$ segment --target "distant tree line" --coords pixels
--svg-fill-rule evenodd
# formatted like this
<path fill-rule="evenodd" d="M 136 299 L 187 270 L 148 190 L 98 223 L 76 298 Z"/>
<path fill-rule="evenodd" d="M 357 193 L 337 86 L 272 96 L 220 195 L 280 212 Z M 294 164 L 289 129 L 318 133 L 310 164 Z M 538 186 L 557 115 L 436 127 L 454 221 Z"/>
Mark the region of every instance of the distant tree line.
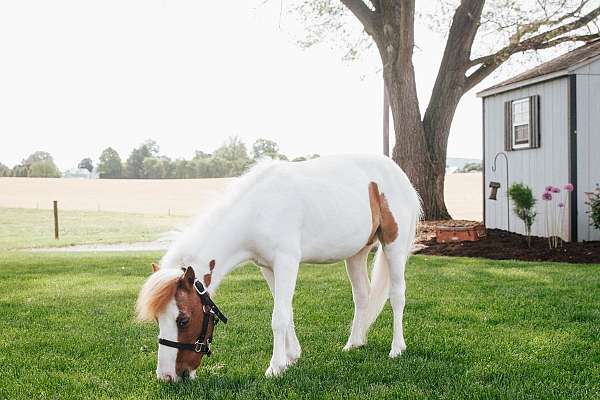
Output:
<path fill-rule="evenodd" d="M 215 178 L 239 176 L 258 160 L 265 158 L 288 160 L 286 156 L 280 153 L 278 144 L 272 140 L 264 139 L 259 139 L 253 144 L 251 153 L 249 153 L 244 142 L 237 137 L 230 137 L 229 140 L 210 154 L 197 149 L 191 159 L 172 159 L 164 155 L 159 155 L 159 146 L 154 140 L 148 140 L 132 151 L 126 161 L 122 161 L 117 151 L 110 147 L 104 150 L 99 158 L 98 171 L 101 178 L 165 179 L 202 178 Z M 291 161 L 302 161 L 319 156 L 315 154 L 310 156 L 295 158 Z"/>
<path fill-rule="evenodd" d="M 278 144 L 272 140 L 264 139 L 259 139 L 253 144 L 250 153 L 244 143 L 237 137 L 231 137 L 224 144 L 211 153 L 196 150 L 192 159 L 172 159 L 160 153 L 158 144 L 152 140 L 148 140 L 132 150 L 128 158 L 123 162 L 117 151 L 111 147 L 104 149 L 100 155 L 97 170 L 100 178 L 109 179 L 129 178 L 134 179 L 171 179 L 194 178 L 215 178 L 239 176 L 258 160 L 268 158 L 289 161 L 288 157 L 280 153 Z M 0 176 L 31 177 L 61 177 L 60 173 L 49 153 L 38 151 L 30 156 L 20 164 L 11 169 L 0 163 Z M 78 169 L 85 169 L 91 172 L 95 170 L 91 158 L 84 158 L 78 165 Z M 303 161 L 318 157 L 318 153 L 302 157 L 295 157 L 292 162 Z"/>
<path fill-rule="evenodd" d="M 17 165 L 12 168 L 12 169 L 0 162 L 0 177 L 51 177 L 55 178 L 61 176 L 60 172 L 54 162 L 53 158 L 48 152 L 40 151 L 36 151 Z"/>
<path fill-rule="evenodd" d="M 482 163 L 480 162 L 469 162 L 471 163 L 467 163 L 461 168 L 457 169 L 457 173 L 481 172 L 483 171 Z"/>

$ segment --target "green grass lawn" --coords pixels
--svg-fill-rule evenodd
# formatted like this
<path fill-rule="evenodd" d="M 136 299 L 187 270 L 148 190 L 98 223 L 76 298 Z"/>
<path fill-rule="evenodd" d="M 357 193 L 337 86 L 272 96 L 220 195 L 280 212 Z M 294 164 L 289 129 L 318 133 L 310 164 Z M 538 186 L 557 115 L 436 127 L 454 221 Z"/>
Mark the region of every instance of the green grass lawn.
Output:
<path fill-rule="evenodd" d="M 600 398 L 600 265 L 543 264 L 418 256 L 412 258 L 407 268 L 408 287 L 405 328 L 408 351 L 395 361 L 387 358 L 391 340 L 391 311 L 388 305 L 372 330 L 367 347 L 348 353 L 342 353 L 353 312 L 350 286 L 342 264 L 302 267 L 295 299 L 295 316 L 298 335 L 303 348 L 302 359 L 279 379 L 264 378 L 271 354 L 270 318 L 272 299 L 257 267 L 244 266 L 227 278 L 218 294 L 218 303 L 230 319 L 230 324 L 217 326 L 213 356 L 205 360 L 197 380 L 178 384 L 158 383 L 155 378 L 157 326 L 133 322 L 133 305 L 139 288 L 159 254 L 59 254 L 47 255 L 6 252 L 0 254 L 0 398 L 17 399 L 125 398 L 129 399 L 312 398 L 421 398 L 512 398 Z"/>
<path fill-rule="evenodd" d="M 78 244 L 137 242 L 155 240 L 163 233 L 171 230 L 188 220 L 190 217 L 159 215 L 150 215 L 107 212 L 73 211 L 59 211 L 59 232 L 60 240 L 54 240 L 53 210 L 22 209 L 14 208 L 0 208 L 0 251 L 25 248 L 66 246 Z"/>

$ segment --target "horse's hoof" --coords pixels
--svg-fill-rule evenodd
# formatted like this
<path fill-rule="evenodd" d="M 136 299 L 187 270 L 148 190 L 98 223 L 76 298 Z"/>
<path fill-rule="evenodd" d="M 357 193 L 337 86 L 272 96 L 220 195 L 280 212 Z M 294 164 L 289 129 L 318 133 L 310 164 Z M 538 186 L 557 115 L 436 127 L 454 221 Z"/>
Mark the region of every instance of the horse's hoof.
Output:
<path fill-rule="evenodd" d="M 270 365 L 266 371 L 264 375 L 268 378 L 278 377 L 281 376 L 287 367 L 288 366 L 274 366 Z"/>
<path fill-rule="evenodd" d="M 406 345 L 404 343 L 403 345 L 397 346 L 392 346 L 392 348 L 389 354 L 389 357 L 393 359 L 401 355 L 406 349 Z"/>
<path fill-rule="evenodd" d="M 343 351 L 347 352 L 348 351 L 362 347 L 367 343 L 352 343 L 348 342 L 343 348 Z"/>

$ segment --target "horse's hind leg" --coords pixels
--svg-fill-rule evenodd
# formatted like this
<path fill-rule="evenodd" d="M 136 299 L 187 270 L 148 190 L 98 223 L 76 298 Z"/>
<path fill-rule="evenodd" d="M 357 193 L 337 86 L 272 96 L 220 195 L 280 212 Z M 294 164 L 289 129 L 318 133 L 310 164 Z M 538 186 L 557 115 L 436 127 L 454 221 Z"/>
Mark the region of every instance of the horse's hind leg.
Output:
<path fill-rule="evenodd" d="M 393 312 L 393 339 L 391 349 L 389 356 L 392 358 L 399 356 L 406 348 L 403 332 L 403 314 L 405 303 L 405 293 L 406 289 L 405 276 L 405 267 L 408 256 L 408 252 L 405 245 L 396 242 L 393 244 L 384 246 L 384 253 L 388 261 L 390 276 L 390 289 L 389 296 L 390 302 Z"/>
<path fill-rule="evenodd" d="M 366 338 L 368 327 L 368 319 L 367 315 L 369 299 L 370 284 L 368 275 L 367 264 L 368 254 L 372 246 L 367 246 L 358 253 L 350 258 L 346 259 L 346 268 L 352 287 L 353 298 L 355 306 L 354 316 L 350 335 L 346 345 L 342 348 L 346 351 L 366 344 Z"/>

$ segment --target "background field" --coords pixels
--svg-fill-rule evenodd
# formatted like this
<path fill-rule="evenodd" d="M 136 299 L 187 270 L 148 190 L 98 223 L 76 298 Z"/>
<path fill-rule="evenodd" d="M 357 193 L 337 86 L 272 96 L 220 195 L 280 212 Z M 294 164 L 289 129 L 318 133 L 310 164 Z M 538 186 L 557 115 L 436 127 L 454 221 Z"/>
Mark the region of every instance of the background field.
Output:
<path fill-rule="evenodd" d="M 115 243 L 149 241 L 158 239 L 162 234 L 180 226 L 184 226 L 190 218 L 181 216 L 155 215 L 136 214 L 109 212 L 60 211 L 60 240 L 54 240 L 53 213 L 49 210 L 0 208 L 0 251 L 41 247 L 49 247 L 68 246 L 78 244 Z"/>
<path fill-rule="evenodd" d="M 306 265 L 301 268 L 295 300 L 295 318 L 304 356 L 281 378 L 268 380 L 263 375 L 270 359 L 271 345 L 270 319 L 272 300 L 258 269 L 246 265 L 227 278 L 219 292 L 218 303 L 231 320 L 227 326 L 219 326 L 215 336 L 214 356 L 206 360 L 196 381 L 179 384 L 159 384 L 154 377 L 157 327 L 133 322 L 133 306 L 138 289 L 149 272 L 149 264 L 158 254 L 37 255 L 0 251 L 0 399 L 85 399 L 90 398 L 123 399 L 320 398 L 400 398 L 421 399 L 444 398 L 564 398 L 587 399 L 600 397 L 600 265 L 539 264 L 412 256 L 407 269 L 408 293 L 405 323 L 408 351 L 395 361 L 387 357 L 391 340 L 391 311 L 388 306 L 374 327 L 365 348 L 348 353 L 342 353 L 353 311 L 350 286 L 341 262 L 327 267 Z"/>
<path fill-rule="evenodd" d="M 204 212 L 216 203 L 228 187 L 236 178 L 211 179 L 161 180 L 101 180 L 34 178 L 0 178 L 0 207 L 11 208 L 23 208 L 52 209 L 52 200 L 58 200 L 60 210 L 107 211 L 164 215 L 193 215 Z M 455 219 L 482 220 L 482 177 L 478 172 L 468 174 L 451 174 L 446 176 L 445 190 L 447 207 Z"/>

